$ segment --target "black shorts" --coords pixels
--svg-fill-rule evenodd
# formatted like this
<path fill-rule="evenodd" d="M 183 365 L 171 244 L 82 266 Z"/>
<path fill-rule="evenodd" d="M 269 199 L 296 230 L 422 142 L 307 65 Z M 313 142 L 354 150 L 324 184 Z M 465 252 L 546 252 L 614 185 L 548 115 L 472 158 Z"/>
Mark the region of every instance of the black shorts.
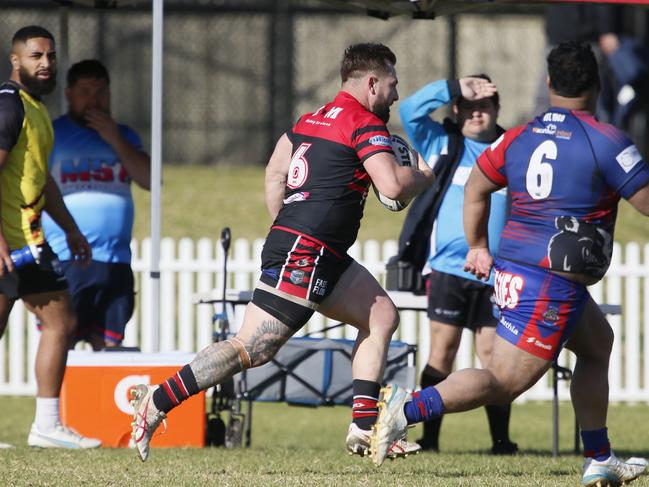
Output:
<path fill-rule="evenodd" d="M 456 326 L 464 327 L 473 330 L 483 326 L 496 327 L 498 310 L 495 304 L 493 296 L 493 286 L 442 272 L 432 271 L 427 280 L 428 310 L 428 316 L 430 320 Z"/>
<path fill-rule="evenodd" d="M 51 249 L 47 243 L 38 246 L 40 250 L 39 263 L 25 265 L 19 269 L 12 273 L 4 275 L 0 280 L 0 292 L 10 299 L 15 299 L 27 295 L 61 291 L 68 288 L 68 284 L 63 271 L 56 255 Z"/>
<path fill-rule="evenodd" d="M 108 263 L 92 261 L 89 267 L 85 269 L 81 266 L 70 261 L 63 261 L 62 265 L 67 278 L 74 308 L 78 318 L 77 340 L 87 339 L 92 335 L 102 336 L 106 342 L 118 345 L 123 341 L 125 327 L 134 312 L 134 277 L 130 265 L 123 263 Z"/>
<path fill-rule="evenodd" d="M 328 296 L 340 277 L 354 260 L 349 255 L 336 252 L 325 244 L 313 238 L 288 229 L 279 229 L 275 227 L 270 231 L 261 254 L 262 266 L 261 282 L 277 290 L 281 291 L 306 302 L 316 304 L 321 302 Z"/>

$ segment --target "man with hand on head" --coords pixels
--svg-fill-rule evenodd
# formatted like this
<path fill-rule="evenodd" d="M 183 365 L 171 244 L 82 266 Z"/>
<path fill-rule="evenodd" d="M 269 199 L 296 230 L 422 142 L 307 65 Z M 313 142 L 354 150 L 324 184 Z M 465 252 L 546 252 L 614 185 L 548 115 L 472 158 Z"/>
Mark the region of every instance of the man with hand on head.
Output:
<path fill-rule="evenodd" d="M 242 326 L 234 338 L 207 346 L 193 361 L 159 386 L 139 385 L 135 387 L 133 435 L 138 454 L 143 461 L 148 458 L 150 438 L 168 412 L 190 396 L 223 382 L 239 371 L 267 363 L 285 342 L 304 326 L 316 310 L 329 318 L 355 326 L 358 332 L 352 360 L 353 395 L 352 422 L 348 430 L 346 445 L 349 452 L 362 455 L 368 453 L 370 430 L 377 416 L 377 400 L 390 341 L 399 321 L 396 306 L 373 276 L 346 252 L 356 239 L 369 187 L 372 182 L 382 194 L 390 199 L 409 200 L 433 183 L 434 175 L 420 157 L 419 169 L 397 165 L 386 125 L 392 104 L 398 99 L 395 54 L 385 45 L 364 43 L 348 46 L 340 68 L 342 87 L 334 100 L 302 116 L 294 127 L 280 137 L 266 167 L 266 204 L 274 222 L 263 247 L 261 276 L 246 310 Z M 402 434 L 388 448 L 386 455 L 395 456 L 416 452 L 419 446 L 406 442 Z"/>
<path fill-rule="evenodd" d="M 68 70 L 65 94 L 68 102 L 68 112 L 54 121 L 55 142 L 49 161 L 50 172 L 61 191 L 64 201 L 92 248 L 93 259 L 86 269 L 75 265 L 63 231 L 48 214 L 44 214 L 43 225 L 47 239 L 61 260 L 69 285 L 79 325 L 75 340 L 87 340 L 95 351 L 120 345 L 124 337 L 124 329 L 134 310 L 134 280 L 132 271 L 130 246 L 134 215 L 131 180 L 148 191 L 150 184 L 150 158 L 144 151 L 139 136 L 129 127 L 117 123 L 111 115 L 110 79 L 108 71 L 100 61 L 91 59 L 76 63 Z"/>
<path fill-rule="evenodd" d="M 47 110 L 40 97 L 53 91 L 56 78 L 56 55 L 54 37 L 45 29 L 38 26 L 27 26 L 14 33 L 10 59 L 12 66 L 11 79 L 0 86 L 0 190 L 1 214 L 0 237 L 0 334 L 5 330 L 10 312 L 16 299 L 21 298 L 28 309 L 36 315 L 42 331 L 36 355 L 35 372 L 37 385 L 36 416 L 27 440 L 30 446 L 48 448 L 94 448 L 100 446 L 100 441 L 84 437 L 61 424 L 59 413 L 59 397 L 69 348 L 76 325 L 67 283 L 56 256 L 46 242 L 41 225 L 41 212 L 46 209 L 62 228 L 74 260 L 85 265 L 91 257 L 91 249 L 65 206 L 57 186 L 48 172 L 47 162 L 53 143 L 53 130 Z M 13 258 L 19 250 L 29 263 L 14 264 Z"/>
<path fill-rule="evenodd" d="M 428 361 L 422 372 L 420 386 L 424 388 L 438 384 L 451 373 L 464 328 L 475 332 L 475 349 L 483 367 L 489 363 L 497 321 L 493 299 L 493 277 L 485 284 L 463 269 L 465 258 L 469 248 L 465 238 L 462 218 L 465 185 L 478 156 L 504 132 L 497 124 L 499 97 L 496 86 L 487 75 L 482 74 L 453 80 L 439 80 L 428 84 L 401 102 L 400 113 L 403 126 L 414 147 L 434 169 L 438 177 L 434 186 L 419 197 L 412 207 L 404 226 L 404 232 L 415 227 L 420 234 L 406 236 L 407 240 L 422 239 L 429 243 L 428 260 L 417 262 L 417 270 L 425 273 L 430 325 L 430 348 Z M 485 405 L 492 439 L 492 454 L 514 454 L 518 446 L 509 439 L 510 405 Z M 495 252 L 505 221 L 507 209 L 507 195 L 505 190 L 492 194 L 489 221 L 489 247 Z M 440 417 L 423 423 L 423 439 L 417 441 L 423 449 L 439 451 Z M 431 119 L 431 113 L 450 103 L 456 121 L 448 119 L 441 123 Z M 420 246 L 426 245 L 419 241 L 414 244 Z"/>

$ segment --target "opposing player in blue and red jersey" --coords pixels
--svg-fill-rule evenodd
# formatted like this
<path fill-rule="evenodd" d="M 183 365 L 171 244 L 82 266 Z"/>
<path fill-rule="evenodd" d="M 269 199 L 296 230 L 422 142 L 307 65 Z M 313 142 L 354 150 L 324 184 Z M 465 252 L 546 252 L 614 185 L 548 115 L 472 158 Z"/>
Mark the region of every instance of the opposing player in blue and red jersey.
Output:
<path fill-rule="evenodd" d="M 636 478 L 646 469 L 647 460 L 634 458 L 624 462 L 613 456 L 607 436 L 606 417 L 608 402 L 608 365 L 613 339 L 612 329 L 585 287 L 600 280 L 609 266 L 618 201 L 623 197 L 645 215 L 649 215 L 649 167 L 627 136 L 610 125 L 599 123 L 593 115 L 600 86 L 596 60 L 589 45 L 571 42 L 558 45 L 548 56 L 548 67 L 551 108 L 526 125 L 509 130 L 479 157 L 465 189 L 464 219 L 466 236 L 469 247 L 465 269 L 482 279 L 489 278 L 493 262 L 488 246 L 488 223 L 490 194 L 505 186 L 509 188 L 513 208 L 502 235 L 495 267 L 495 296 L 501 312 L 491 361 L 486 369 L 465 369 L 450 375 L 446 381 L 411 395 L 394 385 L 382 391 L 384 400 L 372 443 L 374 460 L 380 464 L 385 456 L 386 442 L 409 424 L 447 413 L 468 410 L 485 404 L 511 401 L 534 384 L 550 367 L 564 345 L 577 355 L 571 386 L 571 396 L 582 434 L 586 459 L 582 479 L 582 485 L 620 485 Z"/>
<path fill-rule="evenodd" d="M 365 454 L 369 447 L 370 432 L 377 415 L 377 401 L 390 339 L 398 324 L 398 313 L 390 298 L 371 274 L 346 253 L 357 237 L 369 186 L 372 182 L 382 194 L 391 199 L 408 200 L 431 185 L 435 177 L 422 158 L 418 159 L 421 170 L 398 165 L 392 151 L 387 124 L 391 105 L 398 99 L 395 55 L 386 46 L 379 44 L 357 44 L 347 48 L 341 64 L 342 88 L 333 101 L 301 117 L 295 126 L 279 138 L 266 170 L 266 200 L 268 209 L 274 221 L 262 252 L 262 275 L 245 313 L 243 325 L 235 337 L 209 346 L 200 352 L 192 362 L 159 386 L 138 385 L 135 389 L 133 435 L 139 456 L 144 462 L 149 454 L 149 440 L 166 413 L 190 396 L 224 381 L 239 371 L 267 363 L 285 342 L 307 322 L 316 309 L 329 318 L 355 326 L 359 329 L 352 359 L 353 421 L 348 430 L 347 447 L 350 453 Z M 391 455 L 416 451 L 420 446 L 404 441 L 404 434 L 389 446 Z"/>

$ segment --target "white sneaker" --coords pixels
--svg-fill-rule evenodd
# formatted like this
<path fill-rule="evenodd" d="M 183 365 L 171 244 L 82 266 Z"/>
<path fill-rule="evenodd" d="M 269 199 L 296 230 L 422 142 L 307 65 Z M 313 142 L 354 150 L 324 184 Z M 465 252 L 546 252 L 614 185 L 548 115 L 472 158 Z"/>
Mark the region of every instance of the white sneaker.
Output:
<path fill-rule="evenodd" d="M 166 414 L 155 407 L 152 399 L 153 393 L 159 386 L 151 386 L 144 384 L 136 385 L 131 393 L 132 397 L 131 404 L 134 409 L 134 419 L 132 423 L 132 437 L 139 457 L 143 462 L 147 460 L 149 453 L 149 444 L 154 432 L 161 423 L 166 423 Z"/>
<path fill-rule="evenodd" d="M 394 384 L 382 388 L 379 397 L 378 405 L 379 411 L 377 421 L 373 428 L 371 439 L 370 453 L 373 461 L 379 467 L 388 455 L 390 449 L 395 442 L 401 439 L 405 438 L 408 425 L 404 411 L 404 404 L 412 399 L 411 394 L 406 390 Z"/>
<path fill-rule="evenodd" d="M 33 422 L 28 438 L 28 444 L 30 447 L 49 448 L 88 449 L 101 447 L 101 441 L 97 439 L 84 437 L 74 430 L 59 423 L 52 432 L 44 433 L 39 431 L 36 424 Z"/>
<path fill-rule="evenodd" d="M 620 460 L 611 451 L 611 456 L 607 459 L 603 461 L 598 461 L 591 458 L 586 458 L 584 462 L 582 480 L 582 485 L 592 487 L 615 487 L 627 484 L 638 478 L 646 469 L 648 463 L 646 459 L 634 457 L 630 458 L 626 461 Z"/>
<path fill-rule="evenodd" d="M 347 449 L 350 455 L 355 454 L 362 456 L 368 455 L 370 450 L 371 430 L 361 430 L 355 423 L 351 423 L 349 427 L 346 442 Z M 417 442 L 408 442 L 405 438 L 401 438 L 392 444 L 388 451 L 387 458 L 392 459 L 418 453 L 422 448 Z"/>

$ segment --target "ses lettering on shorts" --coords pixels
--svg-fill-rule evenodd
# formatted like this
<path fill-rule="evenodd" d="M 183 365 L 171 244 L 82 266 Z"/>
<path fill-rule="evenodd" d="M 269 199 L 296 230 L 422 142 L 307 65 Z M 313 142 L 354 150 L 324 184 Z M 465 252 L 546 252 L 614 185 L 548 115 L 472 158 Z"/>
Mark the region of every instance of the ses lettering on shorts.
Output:
<path fill-rule="evenodd" d="M 518 305 L 520 294 L 524 287 L 525 283 L 524 278 L 520 276 L 506 272 L 496 271 L 495 276 L 495 283 L 494 287 L 495 299 L 497 305 L 503 308 L 513 309 Z"/>

